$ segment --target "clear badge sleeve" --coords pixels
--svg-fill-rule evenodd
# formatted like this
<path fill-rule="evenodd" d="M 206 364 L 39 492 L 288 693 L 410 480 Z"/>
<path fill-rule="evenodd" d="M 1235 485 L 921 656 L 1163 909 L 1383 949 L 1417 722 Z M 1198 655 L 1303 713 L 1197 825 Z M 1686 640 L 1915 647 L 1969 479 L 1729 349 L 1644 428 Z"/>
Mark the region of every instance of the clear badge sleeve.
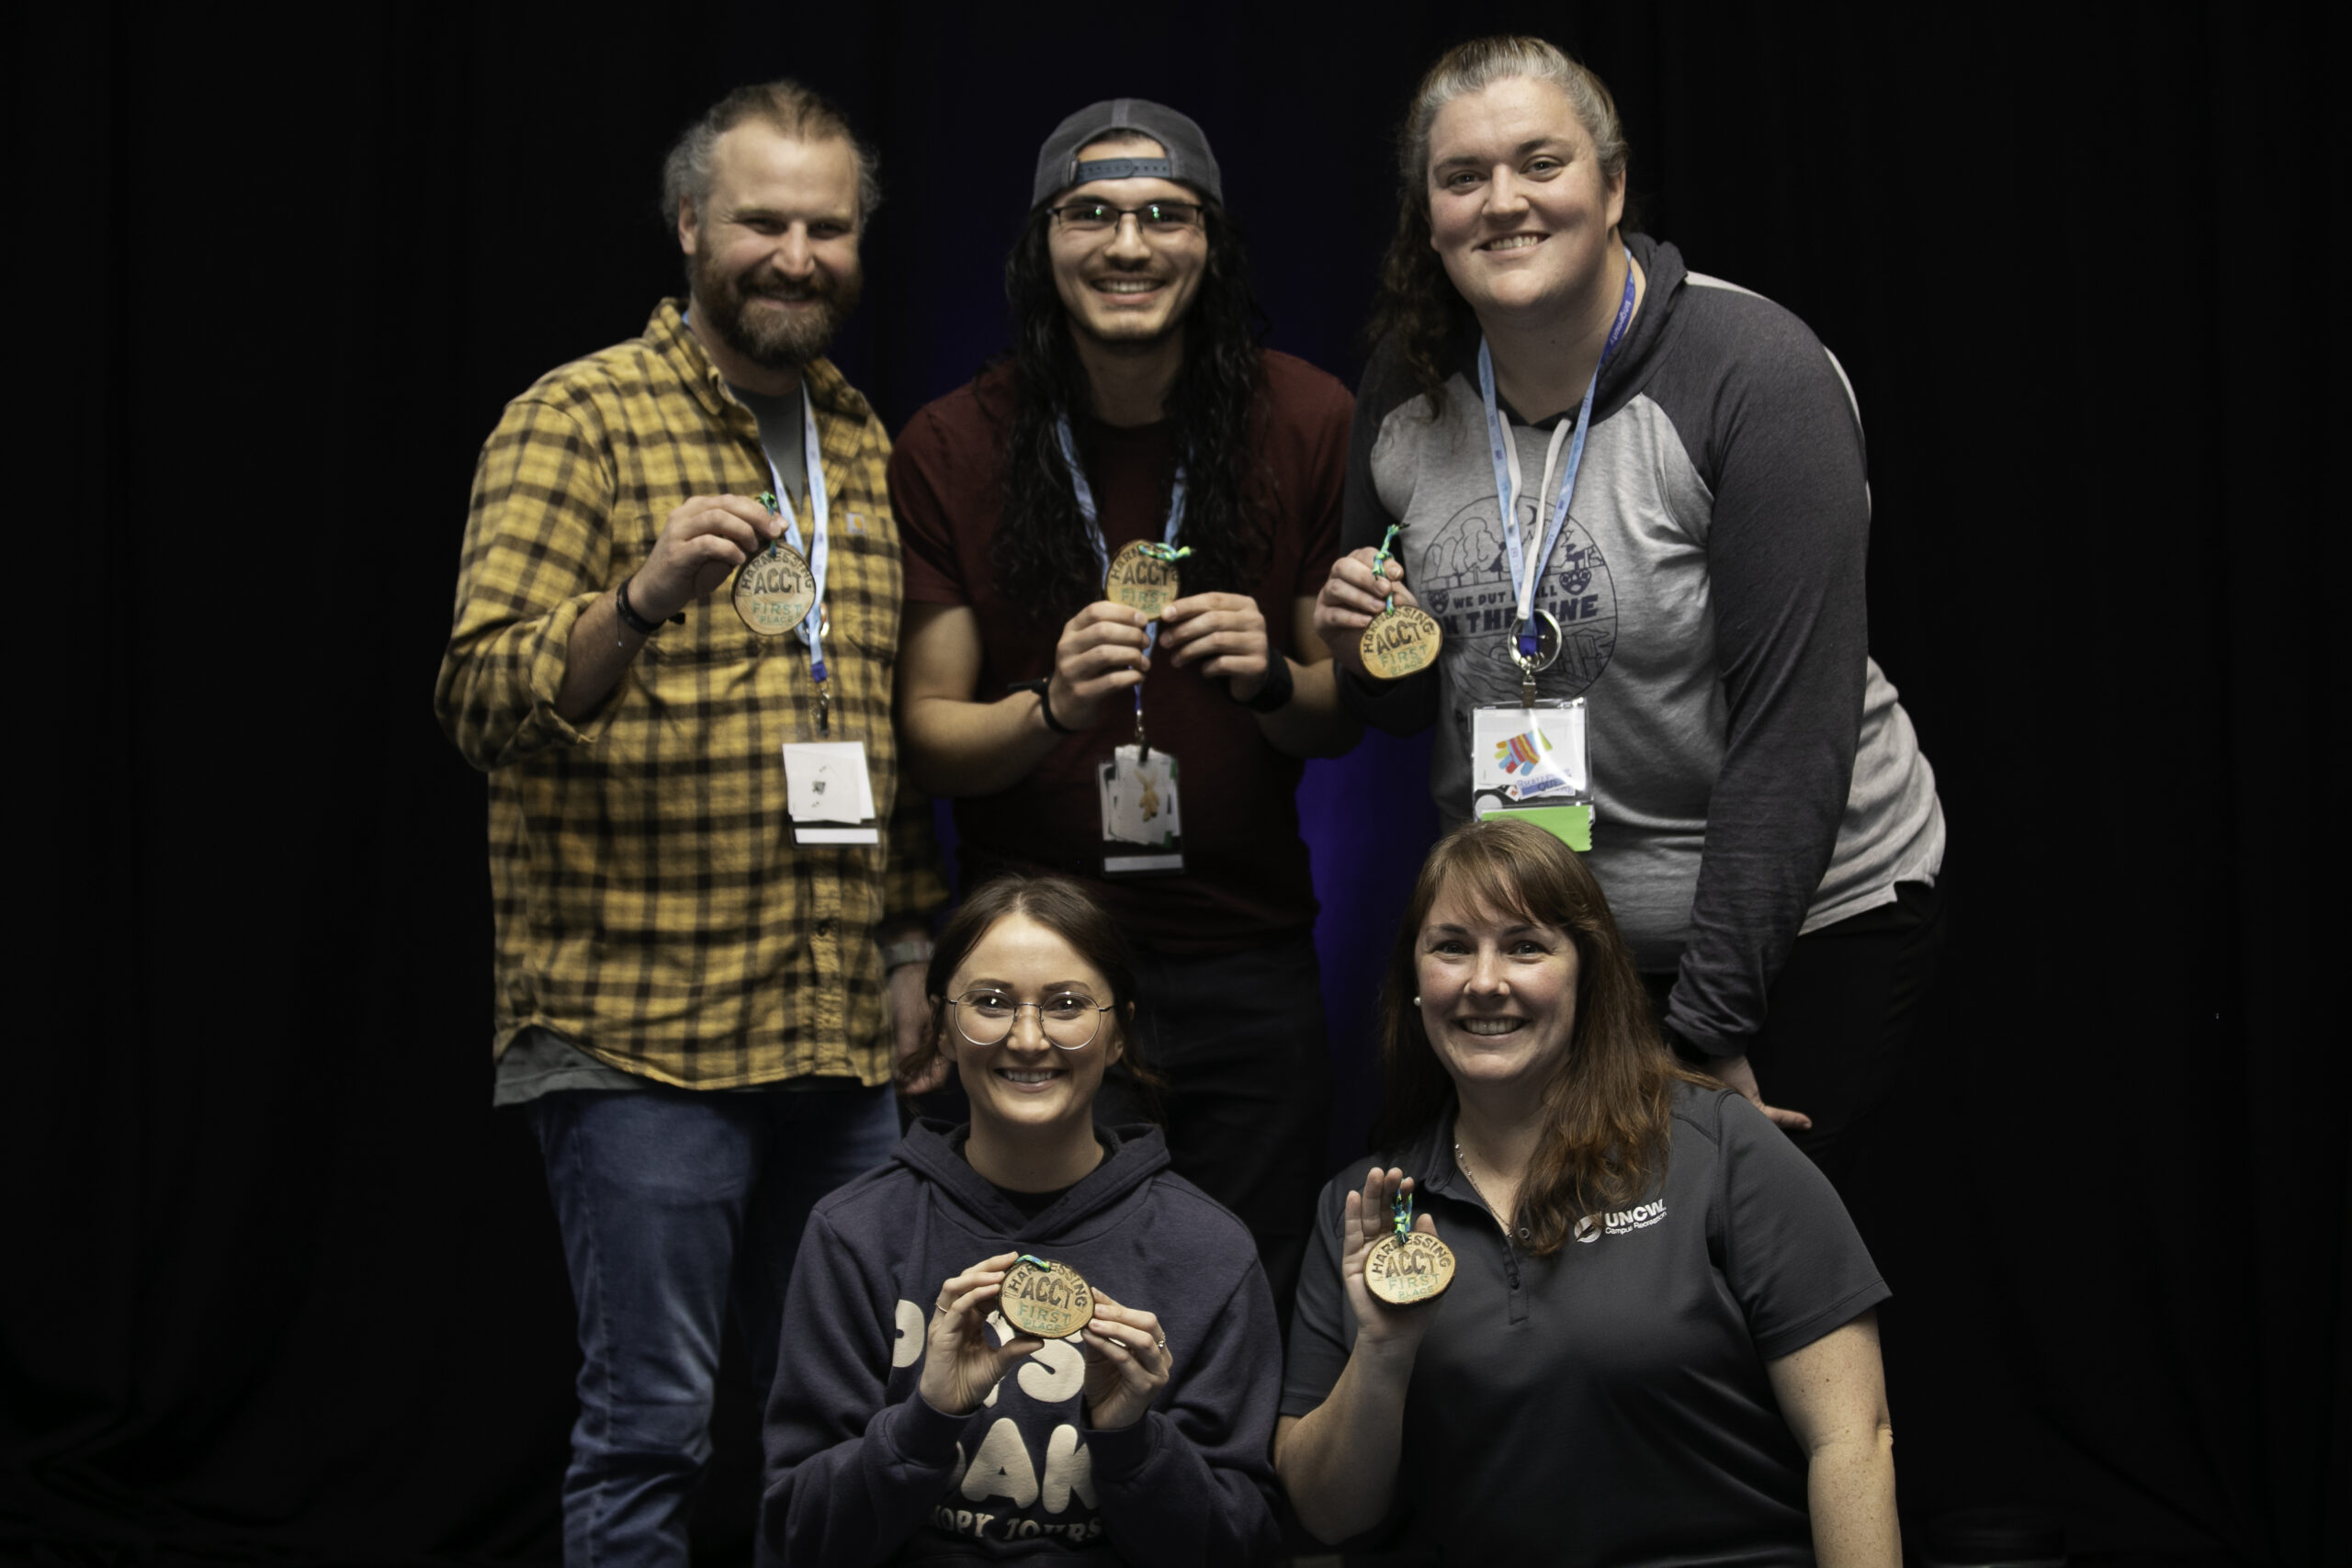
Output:
<path fill-rule="evenodd" d="M 1581 852 L 1589 850 L 1593 810 L 1585 700 L 1539 700 L 1532 705 L 1482 706 L 1473 711 L 1471 740 L 1471 814 L 1482 819 L 1503 816 L 1526 817 Z"/>

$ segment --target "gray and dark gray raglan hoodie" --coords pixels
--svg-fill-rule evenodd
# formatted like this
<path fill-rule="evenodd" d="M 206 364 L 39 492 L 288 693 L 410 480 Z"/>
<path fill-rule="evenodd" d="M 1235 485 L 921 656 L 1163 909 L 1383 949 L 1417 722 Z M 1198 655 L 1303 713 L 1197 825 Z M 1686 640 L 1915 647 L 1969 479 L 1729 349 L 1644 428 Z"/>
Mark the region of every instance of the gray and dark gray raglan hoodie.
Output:
<path fill-rule="evenodd" d="M 1641 311 L 1601 378 L 1569 519 L 1541 578 L 1536 603 L 1562 624 L 1562 656 L 1537 681 L 1541 697 L 1587 699 L 1596 814 L 1590 863 L 1644 970 L 1679 970 L 1667 1020 L 1677 1033 L 1709 1054 L 1736 1054 L 1764 1022 L 1766 992 L 1797 935 L 1891 901 L 1898 881 L 1932 881 L 1941 863 L 1945 829 L 1932 774 L 1894 688 L 1868 655 L 1863 578 L 1871 508 L 1859 412 L 1841 369 L 1800 320 L 1765 299 L 1686 269 L 1674 246 L 1635 234 L 1627 241 L 1648 278 Z M 1445 631 L 1440 667 L 1397 682 L 1343 682 L 1348 705 L 1368 723 L 1401 735 L 1438 723 L 1430 784 L 1444 823 L 1468 817 L 1470 714 L 1477 705 L 1517 703 L 1521 678 L 1509 651 L 1513 604 L 1471 334 L 1459 344 L 1435 419 L 1389 344 L 1376 349 L 1356 401 L 1341 548 L 1375 546 L 1394 521 L 1407 582 Z M 1509 412 L 1529 493 L 1519 502 L 1522 536 L 1532 543 L 1550 426 L 1570 411 Z"/>
<path fill-rule="evenodd" d="M 891 1163 L 826 1197 L 814 1208 L 790 1277 L 777 1375 L 766 1416 L 761 1560 L 802 1568 L 858 1564 L 1128 1563 L 1151 1568 L 1198 1568 L 1260 1561 L 1276 1547 L 1269 1452 L 1281 1373 L 1280 1326 L 1252 1238 L 1236 1218 L 1173 1171 L 1157 1128 L 1097 1129 L 1110 1149 L 1100 1167 L 1032 1217 L 973 1170 L 960 1152 L 964 1130 L 919 1122 L 901 1142 Z M 1119 1304 L 1154 1312 L 1171 1349 L 1172 1375 L 1140 1421 L 1114 1432 L 1091 1429 L 1085 1415 L 1083 1356 L 1073 1341 L 1050 1341 L 1002 1379 L 983 1405 L 961 1417 L 933 1410 L 918 1392 L 930 1314 L 944 1282 L 978 1261 L 1014 1249 L 1069 1266 Z M 999 1344 L 1011 1334 L 990 1315 Z"/>

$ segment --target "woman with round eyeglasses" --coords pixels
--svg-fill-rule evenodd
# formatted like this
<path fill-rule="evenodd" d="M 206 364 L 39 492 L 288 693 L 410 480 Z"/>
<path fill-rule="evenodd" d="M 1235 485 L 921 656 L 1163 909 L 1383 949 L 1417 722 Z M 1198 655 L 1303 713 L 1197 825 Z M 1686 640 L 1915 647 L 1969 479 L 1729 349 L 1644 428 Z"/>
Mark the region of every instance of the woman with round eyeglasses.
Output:
<path fill-rule="evenodd" d="M 1538 826 L 1509 819 L 1468 824 L 1441 840 L 1423 866 L 1389 957 L 1381 1010 L 1385 1098 L 1374 1168 L 1328 1184 L 1295 1306 L 1274 1462 L 1308 1530 L 1395 1562 L 1899 1566 L 1892 1445 L 1872 1309 L 1890 1294 L 1826 1179 L 1737 1092 L 1679 1066 L 1667 1048 L 1600 886 L 1579 856 Z M 1454 1262 L 1443 1293 L 1399 1306 L 1374 1293 L 1366 1269 L 1399 1224 L 1442 1238 Z"/>
<path fill-rule="evenodd" d="M 1171 1169 L 1157 1128 L 1097 1126 L 1091 1110 L 1106 1067 L 1116 1060 L 1151 1082 L 1136 1055 L 1133 965 L 1119 929 L 1073 881 L 1009 876 L 976 890 L 940 935 L 929 973 L 933 1043 L 899 1066 L 907 1083 L 944 1059 L 964 1082 L 969 1123 L 916 1122 L 888 1166 L 831 1194 L 814 1209 L 791 1278 L 776 1380 L 767 1415 L 763 1540 L 782 1561 L 797 1564 L 1000 1562 L 1010 1557 L 1176 1565 L 1252 1562 L 1273 1548 L 1269 1448 L 1281 1357 L 1275 1309 L 1249 1231 Z"/>

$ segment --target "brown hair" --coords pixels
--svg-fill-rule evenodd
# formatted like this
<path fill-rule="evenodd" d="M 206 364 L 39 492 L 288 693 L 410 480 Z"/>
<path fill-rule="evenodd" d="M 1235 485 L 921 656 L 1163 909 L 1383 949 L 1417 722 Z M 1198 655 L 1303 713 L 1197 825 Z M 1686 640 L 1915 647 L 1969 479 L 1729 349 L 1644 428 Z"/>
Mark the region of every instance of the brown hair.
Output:
<path fill-rule="evenodd" d="M 1385 1095 L 1374 1146 L 1390 1150 L 1437 1120 L 1454 1089 L 1414 1002 L 1420 931 L 1441 894 L 1449 893 L 1492 910 L 1566 932 L 1578 959 L 1574 1033 L 1540 1094 L 1548 1122 L 1521 1185 L 1517 1224 L 1531 1231 L 1530 1251 L 1547 1256 L 1566 1242 L 1577 1219 L 1635 1203 L 1666 1173 L 1674 1084 L 1712 1082 L 1678 1063 L 1667 1046 L 1634 965 L 1598 883 L 1580 858 L 1553 835 L 1527 822 L 1504 819 L 1467 823 L 1442 839 L 1425 862 L 1394 944 L 1380 1003 Z"/>
<path fill-rule="evenodd" d="M 1440 359 L 1451 339 L 1469 330 L 1474 318 L 1432 247 L 1428 190 L 1430 143 L 1434 119 L 1444 105 L 1505 79 L 1526 78 L 1549 82 L 1561 89 L 1579 122 L 1595 143 L 1598 167 L 1606 187 L 1623 180 L 1629 148 L 1610 91 L 1596 74 L 1544 39 L 1507 35 L 1471 39 L 1445 52 L 1423 77 L 1410 102 L 1397 138 L 1399 189 L 1396 228 L 1382 264 L 1370 333 L 1374 344 L 1393 339 L 1417 390 L 1427 399 L 1430 416 L 1437 414 L 1446 374 Z"/>
<path fill-rule="evenodd" d="M 1111 988 L 1112 1020 L 1129 1072 L 1150 1090 L 1164 1087 L 1139 1056 L 1136 1037 L 1136 985 L 1132 953 L 1119 927 L 1080 884 L 1065 876 L 1007 874 L 982 884 L 955 913 L 939 936 L 925 976 L 931 1016 L 926 1042 L 898 1066 L 896 1076 L 902 1084 L 917 1077 L 936 1060 L 948 1026 L 946 989 L 962 962 L 997 923 L 1012 915 L 1023 915 L 1064 940 L 1082 961 L 1101 975 Z"/>
<path fill-rule="evenodd" d="M 664 159 L 661 215 L 665 227 L 674 231 L 682 204 L 691 208 L 700 224 L 714 176 L 713 160 L 717 144 L 726 132 L 749 120 L 759 119 L 789 140 L 808 143 L 840 140 L 850 147 L 858 173 L 859 223 L 870 222 L 882 199 L 876 151 L 855 137 L 844 114 L 830 100 L 797 82 L 783 79 L 733 88 L 681 133 Z"/>

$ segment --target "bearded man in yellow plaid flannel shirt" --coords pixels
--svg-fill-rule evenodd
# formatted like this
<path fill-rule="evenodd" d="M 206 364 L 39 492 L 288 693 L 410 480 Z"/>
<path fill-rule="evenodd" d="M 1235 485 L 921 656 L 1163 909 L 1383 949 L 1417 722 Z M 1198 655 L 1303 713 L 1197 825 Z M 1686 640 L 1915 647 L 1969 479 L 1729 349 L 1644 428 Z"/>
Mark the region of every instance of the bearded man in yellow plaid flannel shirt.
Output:
<path fill-rule="evenodd" d="M 691 300 L 663 302 L 639 337 L 553 371 L 510 405 L 481 457 L 466 533 L 453 632 L 435 694 L 443 727 L 490 781 L 490 846 L 497 932 L 496 1100 L 525 1104 L 543 1149 L 577 1301 L 583 1365 L 564 1506 L 567 1562 L 686 1562 L 688 1499 L 705 1461 L 723 1315 L 732 1296 L 763 1403 L 775 1363 L 784 1286 L 809 1206 L 825 1192 L 886 1159 L 899 1134 L 890 1073 L 923 1024 L 924 918 L 945 899 L 922 802 L 894 812 L 896 754 L 889 708 L 902 579 L 882 424 L 821 354 L 859 294 L 859 239 L 877 199 L 873 160 L 832 106 L 791 82 L 729 94 L 671 152 L 663 194 L 686 258 Z M 805 842 L 787 812 L 787 744 L 862 742 L 874 808 L 892 828 L 882 844 Z M 752 496 L 780 493 L 821 581 L 820 636 L 755 634 L 719 591 L 786 522 Z"/>

